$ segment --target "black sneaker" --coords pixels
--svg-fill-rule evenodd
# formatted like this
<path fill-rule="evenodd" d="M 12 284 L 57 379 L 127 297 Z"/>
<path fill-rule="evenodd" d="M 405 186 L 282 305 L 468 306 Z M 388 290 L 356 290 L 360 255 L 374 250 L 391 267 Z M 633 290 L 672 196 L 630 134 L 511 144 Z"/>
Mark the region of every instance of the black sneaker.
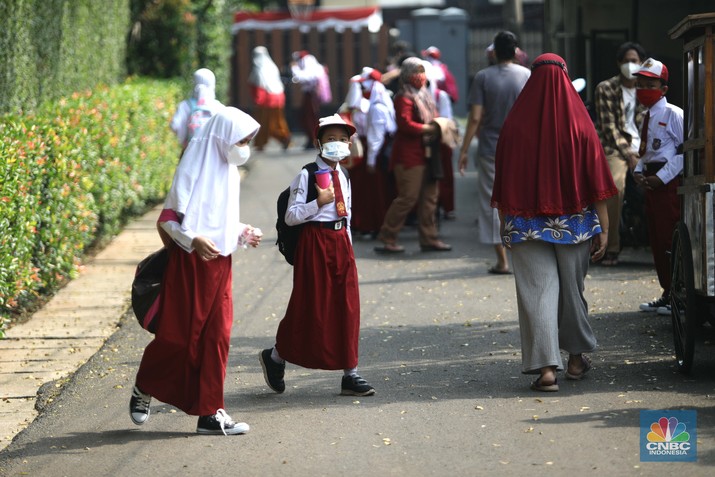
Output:
<path fill-rule="evenodd" d="M 669 298 L 664 296 L 658 299 L 648 303 L 644 303 L 640 304 L 639 308 L 641 311 L 652 312 L 657 312 L 659 307 L 664 307 L 669 305 Z"/>
<path fill-rule="evenodd" d="M 375 394 L 375 391 L 373 387 L 367 383 L 367 381 L 358 375 L 354 375 L 350 376 L 343 376 L 341 384 L 341 395 L 354 396 L 367 396 Z"/>
<path fill-rule="evenodd" d="M 270 388 L 277 393 L 283 393 L 285 390 L 284 373 L 285 375 L 285 363 L 276 363 L 271 357 L 272 349 L 266 349 L 259 353 L 259 358 L 263 371 L 265 381 Z"/>
<path fill-rule="evenodd" d="M 204 435 L 230 435 L 243 434 L 251 430 L 248 424 L 240 422 L 234 422 L 224 409 L 218 409 L 216 414 L 207 416 L 200 416 L 197 425 L 197 433 Z"/>
<path fill-rule="evenodd" d="M 137 425 L 142 425 L 149 419 L 150 413 L 151 396 L 144 393 L 135 385 L 133 388 L 132 395 L 130 399 L 129 409 L 132 422 Z"/>

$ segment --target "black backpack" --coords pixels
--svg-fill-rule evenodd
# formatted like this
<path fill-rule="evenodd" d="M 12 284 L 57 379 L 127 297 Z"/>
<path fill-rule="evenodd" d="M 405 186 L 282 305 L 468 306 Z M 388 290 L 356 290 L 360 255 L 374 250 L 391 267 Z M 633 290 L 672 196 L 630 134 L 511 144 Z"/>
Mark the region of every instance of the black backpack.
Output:
<path fill-rule="evenodd" d="M 139 323 L 143 328 L 152 333 L 156 332 L 158 325 L 158 310 L 160 302 L 160 293 L 163 276 L 169 260 L 169 251 L 165 246 L 159 250 L 149 255 L 138 264 L 132 285 L 131 292 L 131 305 L 135 315 Z"/>
<path fill-rule="evenodd" d="M 292 226 L 287 225 L 285 221 L 285 216 L 291 191 L 289 186 L 279 194 L 277 201 L 277 219 L 276 223 L 277 237 L 276 243 L 280 252 L 291 266 L 294 264 L 294 256 L 295 252 L 302 228 L 303 224 Z M 315 173 L 318 169 L 318 165 L 315 161 L 303 166 L 308 172 L 308 179 L 306 204 L 317 198 L 317 192 L 315 188 Z M 349 178 L 347 170 L 341 166 L 343 173 Z"/>

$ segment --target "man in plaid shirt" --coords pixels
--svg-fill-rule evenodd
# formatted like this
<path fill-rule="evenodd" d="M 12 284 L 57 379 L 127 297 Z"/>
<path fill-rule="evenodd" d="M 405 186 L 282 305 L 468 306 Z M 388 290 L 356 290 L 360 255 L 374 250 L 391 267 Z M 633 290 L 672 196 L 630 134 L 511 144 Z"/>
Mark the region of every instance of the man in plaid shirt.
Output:
<path fill-rule="evenodd" d="M 609 245 L 601 265 L 612 266 L 617 265 L 620 247 L 619 227 L 628 171 L 633 170 L 639 159 L 638 152 L 640 141 L 640 129 L 647 108 L 636 101 L 635 86 L 636 78 L 632 74 L 646 58 L 645 50 L 638 43 L 626 42 L 619 47 L 616 57 L 620 72 L 619 74 L 598 84 L 595 91 L 596 127 L 607 158 L 614 181 L 618 190 L 618 195 L 607 200 L 609 221 Z"/>

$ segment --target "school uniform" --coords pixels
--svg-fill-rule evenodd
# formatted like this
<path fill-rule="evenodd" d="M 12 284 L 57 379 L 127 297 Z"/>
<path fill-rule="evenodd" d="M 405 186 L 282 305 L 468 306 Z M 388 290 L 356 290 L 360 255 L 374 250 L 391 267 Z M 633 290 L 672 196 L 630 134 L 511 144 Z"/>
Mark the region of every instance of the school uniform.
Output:
<path fill-rule="evenodd" d="M 285 218 L 288 225 L 304 224 L 295 254 L 293 277 L 293 288 L 286 312 L 278 327 L 275 347 L 281 358 L 289 362 L 307 368 L 331 370 L 356 368 L 358 363 L 358 346 L 360 322 L 360 305 L 357 270 L 353 251 L 350 227 L 352 194 L 349 180 L 338 166 L 336 170 L 347 215 L 342 218 L 338 213 L 337 190 L 336 201 L 319 207 L 316 199 L 306 203 L 310 173 L 303 168 L 290 185 L 291 192 Z M 320 156 L 315 160 L 321 170 L 330 168 Z"/>
<path fill-rule="evenodd" d="M 673 232 L 680 218 L 680 199 L 677 192 L 683 167 L 682 145 L 683 141 L 683 112 L 681 108 L 668 103 L 664 96 L 649 109 L 641 138 L 644 142 L 641 149 L 643 154 L 633 172 L 647 176 L 657 175 L 663 183 L 661 187 L 645 191 L 645 212 L 647 219 L 650 244 L 660 285 L 664 289 L 663 296 L 668 297 L 670 292 L 671 280 L 670 259 L 669 254 L 671 250 Z"/>
<path fill-rule="evenodd" d="M 239 221 L 240 176 L 237 167 L 228 163 L 228 152 L 234 144 L 259 129 L 259 124 L 244 112 L 230 106 L 215 114 L 190 142 L 180 162 L 158 223 L 172 239 L 169 258 L 162 283 L 161 300 L 157 318 L 159 325 L 154 339 L 145 349 L 137 375 L 135 384 L 143 393 L 176 407 L 190 415 L 209 416 L 224 410 L 224 384 L 233 316 L 231 255 L 238 247 L 247 225 Z M 207 237 L 220 252 L 216 258 L 204 260 L 193 247 L 195 237 Z"/>

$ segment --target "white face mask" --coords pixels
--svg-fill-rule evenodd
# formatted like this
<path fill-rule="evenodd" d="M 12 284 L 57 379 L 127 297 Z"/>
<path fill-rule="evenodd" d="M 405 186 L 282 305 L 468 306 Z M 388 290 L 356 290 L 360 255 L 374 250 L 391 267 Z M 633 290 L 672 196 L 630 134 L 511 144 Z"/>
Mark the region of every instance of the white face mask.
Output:
<path fill-rule="evenodd" d="M 350 156 L 350 151 L 348 143 L 343 142 L 339 141 L 329 142 L 330 143 L 321 144 L 321 155 L 326 159 L 337 162 L 343 160 L 349 156 Z"/>
<path fill-rule="evenodd" d="M 635 63 L 628 62 L 621 64 L 620 69 L 621 73 L 626 79 L 630 80 L 635 79 L 634 72 L 640 69 L 640 65 Z"/>
<path fill-rule="evenodd" d="M 243 165 L 247 162 L 250 157 L 250 148 L 248 145 L 242 146 L 233 145 L 229 150 L 227 157 L 227 161 L 230 165 L 237 166 Z"/>

